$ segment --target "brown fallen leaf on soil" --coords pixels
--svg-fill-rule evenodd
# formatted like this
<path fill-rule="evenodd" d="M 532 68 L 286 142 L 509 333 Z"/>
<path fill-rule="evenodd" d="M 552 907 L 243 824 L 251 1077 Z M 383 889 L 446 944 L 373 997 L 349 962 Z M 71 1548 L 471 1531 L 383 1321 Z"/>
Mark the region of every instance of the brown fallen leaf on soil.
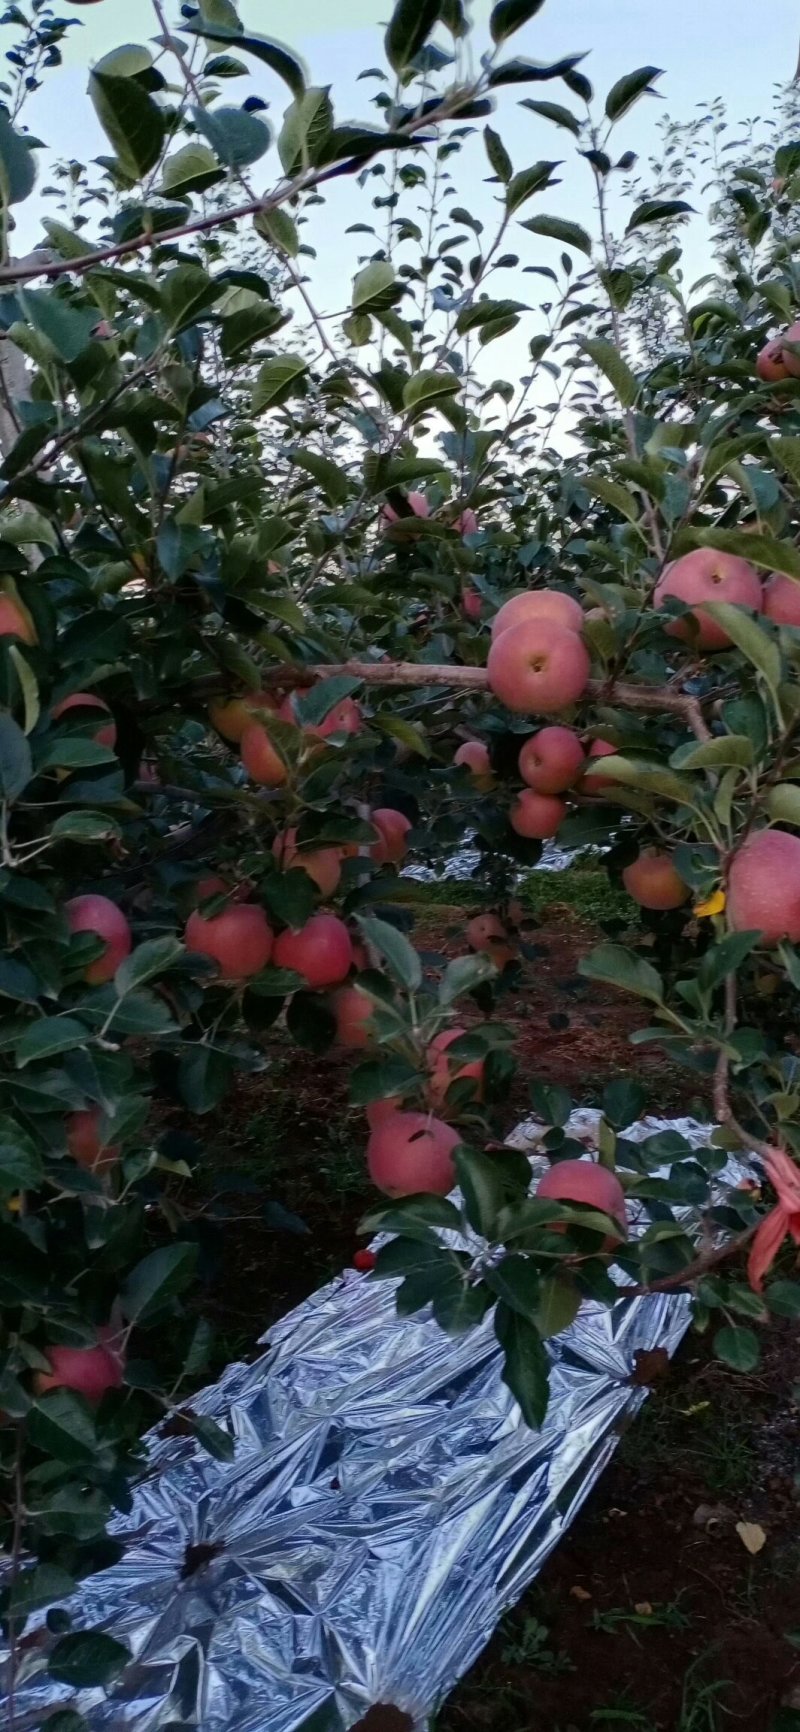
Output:
<path fill-rule="evenodd" d="M 581 1602 L 589 1601 L 592 1597 L 591 1593 L 579 1585 L 576 1584 L 569 1589 L 570 1596 Z"/>
<path fill-rule="evenodd" d="M 760 1552 L 766 1543 L 767 1536 L 762 1527 L 757 1524 L 746 1522 L 737 1522 L 735 1530 L 749 1553 L 754 1556 Z"/>
<path fill-rule="evenodd" d="M 628 1382 L 638 1387 L 648 1387 L 664 1380 L 669 1371 L 670 1360 L 667 1351 L 662 1346 L 649 1350 L 638 1349 L 634 1356 L 634 1369 Z"/>

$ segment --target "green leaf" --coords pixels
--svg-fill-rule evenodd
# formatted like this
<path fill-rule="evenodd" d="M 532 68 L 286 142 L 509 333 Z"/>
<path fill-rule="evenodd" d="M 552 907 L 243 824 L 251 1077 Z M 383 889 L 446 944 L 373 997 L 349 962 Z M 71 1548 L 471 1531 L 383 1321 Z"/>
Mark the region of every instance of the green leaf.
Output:
<path fill-rule="evenodd" d="M 624 115 L 644 92 L 651 92 L 652 81 L 662 75 L 662 69 L 652 66 L 644 66 L 616 81 L 607 95 L 605 106 L 606 117 L 613 123 Z"/>
<path fill-rule="evenodd" d="M 694 784 L 688 779 L 678 775 L 665 764 L 626 757 L 616 753 L 588 762 L 585 772 L 587 787 L 600 772 L 599 765 L 603 766 L 602 774 L 621 786 L 656 794 L 679 804 L 691 805 L 695 796 Z"/>
<path fill-rule="evenodd" d="M 91 1039 L 88 1029 L 74 1018 L 67 1016 L 51 1016 L 30 1024 L 16 1044 L 16 1067 L 22 1069 L 29 1063 L 86 1045 Z"/>
<path fill-rule="evenodd" d="M 358 272 L 354 280 L 351 302 L 353 311 L 372 310 L 384 303 L 388 292 L 392 298 L 396 298 L 396 282 L 394 268 L 386 261 L 375 260 Z"/>
<path fill-rule="evenodd" d="M 769 1311 L 778 1316 L 793 1318 L 800 1316 L 800 1282 L 784 1279 L 772 1281 L 767 1287 L 764 1296 Z"/>
<path fill-rule="evenodd" d="M 430 1194 L 400 1198 L 386 1207 L 371 1211 L 359 1222 L 359 1233 L 373 1235 L 379 1233 L 394 1233 L 423 1241 L 429 1241 L 437 1229 L 460 1232 L 463 1225 L 460 1213 L 456 1206 L 446 1198 Z"/>
<path fill-rule="evenodd" d="M 500 43 L 535 16 L 541 8 L 545 0 L 497 0 L 490 17 L 490 29 L 493 41 Z"/>
<path fill-rule="evenodd" d="M 526 98 L 519 103 L 521 107 L 526 108 L 559 126 L 572 132 L 575 136 L 579 136 L 581 128 L 578 119 L 565 107 L 549 101 Z"/>
<path fill-rule="evenodd" d="M 139 987 L 149 980 L 167 971 L 184 952 L 182 944 L 173 936 L 145 941 L 137 945 L 133 951 L 119 966 L 114 977 L 114 988 L 120 998 Z"/>
<path fill-rule="evenodd" d="M 161 306 L 173 335 L 192 324 L 218 300 L 222 291 L 220 284 L 213 282 L 203 268 L 193 263 L 180 265 L 162 276 L 160 294 Z"/>
<path fill-rule="evenodd" d="M 26 787 L 33 775 L 31 750 L 24 733 L 15 720 L 5 711 L 0 711 L 0 798 L 12 804 Z"/>
<path fill-rule="evenodd" d="M 308 372 L 308 363 L 302 356 L 291 354 L 273 356 L 261 365 L 253 390 L 251 408 L 253 415 L 259 415 L 284 403 L 293 393 L 299 381 Z"/>
<path fill-rule="evenodd" d="M 598 945 L 588 956 L 579 959 L 578 972 L 586 978 L 614 986 L 658 1004 L 663 1001 L 664 992 L 661 977 L 653 967 L 621 946 L 609 943 Z"/>
<path fill-rule="evenodd" d="M 126 174 L 135 180 L 140 179 L 152 169 L 159 160 L 165 139 L 165 119 L 163 113 L 141 85 L 133 79 L 94 72 L 89 77 L 89 93 L 98 118 Z"/>
<path fill-rule="evenodd" d="M 760 1347 L 758 1339 L 754 1332 L 748 1328 L 731 1325 L 726 1325 L 716 1332 L 713 1342 L 715 1356 L 736 1370 L 743 1372 L 751 1371 L 759 1364 L 760 1354 Z"/>
<path fill-rule="evenodd" d="M 227 1093 L 233 1078 L 233 1065 L 228 1055 L 207 1046 L 198 1046 L 182 1055 L 178 1069 L 178 1086 L 181 1097 L 192 1112 L 202 1115 L 216 1107 Z M 136 1001 L 128 1000 L 126 1007 Z"/>
<path fill-rule="evenodd" d="M 487 125 L 483 130 L 483 140 L 489 162 L 494 173 L 505 185 L 510 181 L 513 173 L 513 167 L 511 159 L 498 133 Z"/>
<path fill-rule="evenodd" d="M 197 128 L 207 139 L 220 163 L 233 170 L 247 167 L 258 161 L 268 150 L 271 140 L 270 129 L 261 116 L 237 107 L 203 108 L 192 108 L 192 117 Z"/>
<path fill-rule="evenodd" d="M 333 111 L 327 87 L 310 87 L 286 109 L 283 125 L 278 138 L 278 153 L 285 173 L 290 176 L 309 166 L 318 164 L 323 156 L 333 128 Z"/>
<path fill-rule="evenodd" d="M 6 208 L 13 204 L 23 202 L 33 190 L 36 178 L 36 159 L 27 139 L 13 128 L 7 113 L 3 110 L 0 114 L 0 203 Z"/>
<path fill-rule="evenodd" d="M 439 17 L 440 0 L 396 0 L 384 39 L 386 56 L 393 70 L 399 74 L 409 66 L 424 45 Z"/>
<path fill-rule="evenodd" d="M 693 538 L 697 545 L 710 547 L 743 557 L 751 564 L 769 571 L 778 571 L 796 579 L 800 579 L 800 552 L 790 540 L 783 540 L 769 535 L 714 528 L 695 532 Z"/>
<path fill-rule="evenodd" d="M 712 991 L 722 983 L 728 975 L 737 971 L 758 942 L 760 936 L 757 931 L 731 933 L 718 942 L 710 946 L 697 965 L 697 979 L 703 991 Z"/>
<path fill-rule="evenodd" d="M 728 734 L 698 743 L 692 742 L 677 748 L 670 756 L 670 766 L 680 770 L 694 770 L 727 766 L 750 767 L 754 760 L 754 749 L 752 739 L 746 735 Z"/>
<path fill-rule="evenodd" d="M 258 213 L 254 218 L 254 228 L 279 251 L 292 258 L 296 257 L 299 251 L 300 241 L 297 225 L 287 211 L 280 207 Z"/>
<path fill-rule="evenodd" d="M 361 680 L 351 675 L 335 675 L 319 681 L 300 696 L 295 699 L 295 710 L 300 724 L 315 727 L 322 723 L 334 708 L 345 698 L 352 695 L 363 684 Z"/>
<path fill-rule="evenodd" d="M 316 452 L 295 446 L 290 453 L 292 462 L 302 468 L 317 481 L 331 504 L 342 505 L 347 502 L 351 489 L 351 484 L 347 472 L 329 458 Z"/>
<path fill-rule="evenodd" d="M 179 195 L 206 190 L 224 177 L 216 157 L 208 146 L 194 139 L 168 158 L 164 166 L 160 191 L 164 195 Z"/>
<path fill-rule="evenodd" d="M 84 1464 L 94 1455 L 97 1448 L 97 1437 L 93 1418 L 85 1400 L 73 1392 L 63 1388 L 57 1388 L 36 1399 L 30 1411 L 27 1422 L 30 1442 L 36 1448 L 57 1461 L 69 1464 Z"/>
<path fill-rule="evenodd" d="M 81 810 L 66 813 L 59 817 L 51 827 L 50 834 L 53 839 L 90 843 L 112 839 L 118 840 L 122 833 L 119 825 L 105 813 L 86 810 Z"/>
<path fill-rule="evenodd" d="M 460 390 L 461 382 L 452 372 L 423 370 L 411 376 L 407 381 L 403 390 L 403 402 L 406 409 L 421 412 L 454 395 Z"/>
<path fill-rule="evenodd" d="M 305 79 L 301 63 L 281 45 L 253 32 L 244 32 L 239 28 L 224 28 L 205 20 L 201 22 L 181 22 L 181 31 L 197 34 L 210 41 L 235 47 L 238 52 L 249 53 L 281 77 L 296 97 L 302 96 L 305 86 Z"/>
<path fill-rule="evenodd" d="M 123 1314 L 129 1322 L 144 1322 L 158 1313 L 189 1285 L 195 1273 L 199 1246 L 192 1244 L 169 1244 L 161 1247 L 149 1254 L 129 1273 L 120 1293 L 120 1304 Z"/>
<path fill-rule="evenodd" d="M 28 288 L 19 293 L 20 303 L 30 324 L 45 337 L 62 360 L 73 363 L 92 342 L 92 333 L 98 321 L 98 309 L 74 308 L 57 290 L 36 290 Z"/>
<path fill-rule="evenodd" d="M 676 199 L 664 200 L 650 199 L 642 202 L 633 212 L 627 224 L 626 234 L 650 223 L 672 219 L 677 216 L 692 213 L 695 209 L 684 200 Z"/>
<path fill-rule="evenodd" d="M 433 1317 L 439 1327 L 449 1335 L 456 1338 L 469 1332 L 481 1322 L 490 1302 L 489 1294 L 484 1284 L 471 1279 L 468 1271 L 460 1269 L 454 1258 L 450 1264 L 449 1278 L 441 1282 L 432 1299 Z"/>
<path fill-rule="evenodd" d="M 336 1020 L 329 1003 L 318 993 L 307 991 L 297 991 L 286 1009 L 286 1026 L 289 1033 L 299 1046 L 315 1054 L 326 1052 L 333 1042 L 336 1034 Z"/>
<path fill-rule="evenodd" d="M 573 247 L 590 257 L 592 249 L 592 241 L 587 232 L 578 224 L 555 216 L 543 215 L 523 221 L 521 226 L 532 233 L 554 239 L 565 245 Z"/>
<path fill-rule="evenodd" d="M 800 483 L 800 438 L 792 437 L 774 437 L 769 442 L 769 450 L 796 482 Z"/>
<path fill-rule="evenodd" d="M 541 161 L 513 175 L 507 186 L 506 195 L 506 207 L 509 214 L 515 213 L 529 197 L 552 184 L 552 173 L 560 164 L 552 161 Z"/>
<path fill-rule="evenodd" d="M 630 408 L 637 398 L 639 389 L 638 382 L 616 347 L 608 340 L 601 338 L 586 338 L 581 340 L 581 346 L 593 362 L 607 377 L 623 407 Z"/>
<path fill-rule="evenodd" d="M 454 1162 L 459 1186 L 463 1196 L 468 1221 L 475 1231 L 490 1241 L 494 1238 L 497 1218 L 506 1200 L 505 1187 L 501 1171 L 491 1157 L 473 1149 L 458 1147 L 455 1153 Z"/>
<path fill-rule="evenodd" d="M 763 676 L 771 690 L 776 690 L 781 678 L 781 656 L 778 646 L 761 626 L 743 609 L 728 603 L 713 602 L 704 604 L 704 610 L 713 620 L 721 625 L 732 641 Z"/>
<path fill-rule="evenodd" d="M 585 478 L 585 483 L 592 494 L 611 506 L 630 522 L 637 522 L 641 514 L 641 509 L 636 497 L 619 483 L 605 476 L 597 474 L 588 474 Z"/>
<path fill-rule="evenodd" d="M 504 1354 L 503 1380 L 519 1404 L 523 1419 L 530 1428 L 538 1430 L 545 1420 L 549 1397 L 549 1359 L 538 1332 L 531 1322 L 501 1301 L 497 1307 L 495 1315 L 495 1330 Z"/>
<path fill-rule="evenodd" d="M 580 1308 L 580 1294 L 575 1286 L 566 1279 L 555 1275 L 545 1277 L 541 1282 L 539 1303 L 534 1321 L 541 1336 L 545 1339 L 560 1334 L 574 1322 Z"/>
<path fill-rule="evenodd" d="M 365 938 L 385 961 L 391 977 L 402 987 L 409 991 L 417 991 L 422 983 L 422 966 L 418 953 L 400 931 L 389 923 L 374 917 L 358 916 L 359 923 Z"/>
<path fill-rule="evenodd" d="M 775 822 L 795 826 L 800 825 L 800 787 L 795 783 L 779 783 L 767 790 L 765 804 L 770 818 Z"/>
<path fill-rule="evenodd" d="M 206 1415 L 194 1415 L 191 1424 L 192 1432 L 205 1451 L 214 1459 L 222 1461 L 232 1461 L 235 1456 L 235 1437 Z"/>
<path fill-rule="evenodd" d="M 38 681 L 29 663 L 16 644 L 12 642 L 8 648 L 8 654 L 17 676 L 24 703 L 24 732 L 27 737 L 35 727 L 40 715 L 40 701 Z"/>
<path fill-rule="evenodd" d="M 33 1141 L 26 1131 L 9 1115 L 1 1115 L 0 1120 L 0 1192 L 6 1197 L 19 1190 L 36 1189 L 41 1182 L 43 1171 L 41 1159 Z"/>
<path fill-rule="evenodd" d="M 75 1580 L 64 1570 L 53 1563 L 44 1563 L 22 1571 L 12 1583 L 9 1598 L 9 1613 L 15 1620 L 24 1619 L 33 1611 L 68 1598 L 75 1590 Z"/>
<path fill-rule="evenodd" d="M 490 1288 L 507 1307 L 532 1323 L 536 1323 L 540 1300 L 540 1279 L 534 1263 L 521 1253 L 506 1253 L 498 1263 L 488 1264 L 484 1272 L 484 1277 Z"/>
<path fill-rule="evenodd" d="M 130 1652 L 126 1646 L 98 1629 L 66 1635 L 57 1642 L 50 1655 L 48 1671 L 51 1677 L 76 1689 L 93 1686 L 105 1688 L 122 1673 L 130 1658 Z"/>
<path fill-rule="evenodd" d="M 497 968 L 490 958 L 484 955 L 468 955 L 456 958 L 448 964 L 439 985 L 438 994 L 439 1003 L 444 1006 L 452 1004 L 455 1000 L 496 977 Z"/>

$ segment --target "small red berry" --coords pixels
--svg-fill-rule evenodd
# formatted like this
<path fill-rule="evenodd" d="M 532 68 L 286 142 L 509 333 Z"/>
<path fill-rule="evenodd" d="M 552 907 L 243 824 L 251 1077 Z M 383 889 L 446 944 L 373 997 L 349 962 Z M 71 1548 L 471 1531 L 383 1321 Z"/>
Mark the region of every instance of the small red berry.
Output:
<path fill-rule="evenodd" d="M 368 1249 L 363 1249 L 355 1252 L 353 1259 L 353 1267 L 360 1272 L 367 1273 L 374 1269 L 377 1261 L 376 1254 Z"/>

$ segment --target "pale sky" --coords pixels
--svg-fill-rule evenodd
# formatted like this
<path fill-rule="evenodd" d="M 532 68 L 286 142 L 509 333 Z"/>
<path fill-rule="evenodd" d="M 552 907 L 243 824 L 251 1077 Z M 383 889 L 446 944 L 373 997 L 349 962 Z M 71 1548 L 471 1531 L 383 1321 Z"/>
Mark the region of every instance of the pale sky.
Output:
<path fill-rule="evenodd" d="M 660 112 L 682 121 L 693 119 L 706 102 L 721 95 L 733 122 L 770 114 L 776 86 L 791 79 L 797 59 L 800 7 L 792 0 L 664 0 L 550 0 L 538 16 L 513 38 L 507 52 L 545 61 L 587 49 L 584 66 L 600 99 L 619 76 L 645 63 L 664 67 L 660 102 L 644 97 L 614 131 L 619 150 L 634 149 L 645 159 L 656 143 L 655 122 Z M 244 25 L 282 40 L 301 55 L 312 82 L 331 85 L 338 119 L 379 119 L 369 100 L 379 86 L 356 80 L 359 70 L 381 62 L 382 28 L 390 8 L 389 0 L 241 0 Z M 120 42 L 145 42 L 158 30 L 150 0 L 102 0 L 98 5 L 73 7 L 72 0 L 61 0 L 60 13 L 79 17 L 84 27 L 70 33 L 63 70 L 48 74 L 44 88 L 25 109 L 25 122 L 61 156 L 86 160 L 108 149 L 85 93 L 87 69 L 94 60 Z M 544 211 L 572 218 L 593 229 L 592 178 L 587 165 L 575 162 L 573 137 L 518 106 L 525 95 L 555 99 L 581 114 L 584 108 L 559 82 L 507 88 L 499 92 L 497 126 L 518 170 L 541 158 L 566 158 L 562 185 L 530 201 L 521 217 Z M 386 213 L 370 211 L 370 195 L 341 180 L 328 189 L 326 207 L 317 209 L 308 236 L 317 247 L 318 262 L 310 267 L 317 303 L 328 313 L 346 306 L 349 281 L 371 237 L 343 234 L 349 222 L 374 220 L 382 237 Z M 454 167 L 461 201 L 490 226 L 494 196 L 482 148 L 471 142 Z M 520 335 L 500 340 L 487 351 L 491 377 L 524 370 L 525 343 L 538 327 L 533 318 Z M 516 227 L 507 239 L 524 264 L 551 264 L 561 249 Z M 539 278 L 506 272 L 492 289 L 535 305 L 547 292 Z M 254 87 L 270 101 L 270 117 L 278 123 L 289 94 L 266 67 L 254 62 Z M 14 250 L 23 253 L 40 237 L 38 200 L 21 210 Z M 268 187 L 280 174 L 274 150 L 250 171 L 257 187 Z M 489 0 L 472 0 L 479 50 L 488 46 Z M 689 278 L 707 269 L 701 230 L 688 247 Z M 244 78 L 223 82 L 224 98 L 240 104 L 249 89 Z M 167 18 L 179 28 L 178 0 L 166 0 Z M 12 36 L 7 29 L 0 34 L 0 46 Z"/>

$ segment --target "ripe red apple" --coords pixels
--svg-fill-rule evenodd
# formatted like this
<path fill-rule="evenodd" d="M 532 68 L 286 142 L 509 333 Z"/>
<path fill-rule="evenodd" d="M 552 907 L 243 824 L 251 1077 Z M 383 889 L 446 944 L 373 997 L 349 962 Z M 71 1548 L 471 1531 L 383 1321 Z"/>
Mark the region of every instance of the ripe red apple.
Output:
<path fill-rule="evenodd" d="M 701 547 L 692 551 L 666 567 L 659 580 L 654 595 L 655 609 L 662 609 L 668 596 L 692 605 L 692 616 L 698 627 L 698 644 L 701 649 L 718 650 L 729 646 L 731 640 L 722 627 L 709 616 L 703 604 L 709 602 L 724 602 L 760 611 L 762 603 L 762 587 L 757 571 L 741 557 Z M 691 636 L 691 630 L 685 619 L 670 621 L 666 626 L 667 634 L 687 641 Z"/>
<path fill-rule="evenodd" d="M 782 358 L 788 374 L 794 377 L 800 377 L 800 353 L 793 354 L 789 349 L 782 347 Z M 787 342 L 800 345 L 800 321 L 791 325 L 782 336 L 781 342 L 784 346 Z"/>
<path fill-rule="evenodd" d="M 524 782 L 537 793 L 551 795 L 563 792 L 574 783 L 584 763 L 584 751 L 578 738 L 572 730 L 558 725 L 551 725 L 542 729 L 525 741 L 519 754 L 519 773 Z"/>
<path fill-rule="evenodd" d="M 470 585 L 464 584 L 461 589 L 461 605 L 464 616 L 468 619 L 475 621 L 480 620 L 482 613 L 482 599 L 480 593 Z"/>
<path fill-rule="evenodd" d="M 216 875 L 207 875 L 198 881 L 195 887 L 195 901 L 198 906 L 214 897 L 225 895 L 229 902 L 240 903 L 248 900 L 252 887 L 247 881 L 237 884 L 233 884 Z"/>
<path fill-rule="evenodd" d="M 580 783 L 580 791 L 586 795 L 594 795 L 604 789 L 614 788 L 619 786 L 611 776 L 606 776 L 594 772 L 587 774 L 585 770 Z M 616 755 L 620 748 L 601 739 L 596 739 L 590 743 L 587 759 L 591 762 L 605 756 Z M 587 762 L 586 771 L 590 767 Z"/>
<path fill-rule="evenodd" d="M 214 701 L 209 708 L 209 717 L 216 731 L 232 744 L 239 744 L 245 729 L 254 722 L 253 710 L 261 708 L 276 712 L 278 708 L 277 701 L 271 693 L 266 691 L 250 691 L 240 697 Z"/>
<path fill-rule="evenodd" d="M 8 595 L 0 594 L 0 637 L 6 636 L 15 637 L 29 645 L 37 645 L 38 635 L 32 618 L 27 608 Z"/>
<path fill-rule="evenodd" d="M 466 507 L 453 522 L 453 528 L 462 536 L 478 533 L 479 527 L 478 518 L 473 509 Z"/>
<path fill-rule="evenodd" d="M 287 766 L 270 739 L 268 733 L 260 724 L 249 722 L 241 734 L 240 751 L 242 764 L 252 780 L 265 787 L 276 788 L 287 782 Z"/>
<path fill-rule="evenodd" d="M 550 1167 L 536 1186 L 536 1195 L 545 1200 L 586 1204 L 617 1221 L 621 1229 L 620 1237 L 624 1237 L 627 1229 L 627 1211 L 624 1191 L 616 1174 L 595 1162 L 576 1159 L 562 1161 Z M 604 1241 L 605 1248 L 609 1249 L 619 1242 L 618 1238 L 609 1236 Z"/>
<path fill-rule="evenodd" d="M 92 1404 L 97 1404 L 108 1390 L 120 1387 L 123 1383 L 124 1367 L 124 1354 L 118 1349 L 101 1342 L 96 1346 L 81 1348 L 57 1345 L 45 1347 L 44 1351 L 51 1365 L 51 1373 L 37 1372 L 34 1377 L 34 1386 L 38 1396 L 56 1388 L 64 1387 L 80 1393 Z"/>
<path fill-rule="evenodd" d="M 410 491 L 407 496 L 407 502 L 413 514 L 420 518 L 428 518 L 430 514 L 430 508 L 424 495 L 417 491 Z M 399 513 L 388 503 L 383 506 L 381 515 L 386 523 L 393 524 L 399 520 Z"/>
<path fill-rule="evenodd" d="M 295 869 L 304 870 L 317 886 L 322 896 L 326 898 L 335 894 L 341 878 L 341 850 L 334 847 L 324 847 L 313 849 L 298 848 L 296 840 L 297 834 L 296 827 L 290 827 L 275 838 L 272 851 L 283 870 Z"/>
<path fill-rule="evenodd" d="M 85 968 L 83 978 L 90 984 L 102 984 L 112 979 L 120 963 L 130 954 L 132 947 L 131 929 L 125 916 L 115 903 L 103 895 L 88 893 L 68 900 L 63 907 L 71 933 L 93 932 L 107 943 L 104 952 Z"/>
<path fill-rule="evenodd" d="M 287 930 L 280 934 L 275 943 L 274 960 L 277 967 L 293 969 L 304 977 L 309 987 L 321 988 L 339 985 L 349 973 L 353 959 L 350 935 L 344 922 L 336 916 L 321 912 L 316 914 L 298 931 Z"/>
<path fill-rule="evenodd" d="M 515 952 L 509 941 L 509 935 L 499 917 L 493 914 L 488 913 L 475 916 L 468 921 L 465 931 L 467 940 L 473 949 L 486 955 L 501 969 L 514 958 Z"/>
<path fill-rule="evenodd" d="M 359 1272 L 364 1273 L 368 1273 L 373 1270 L 377 1262 L 377 1258 L 376 1254 L 368 1249 L 359 1249 L 354 1254 L 352 1260 L 353 1267 Z"/>
<path fill-rule="evenodd" d="M 401 812 L 392 808 L 378 808 L 370 813 L 370 821 L 379 834 L 378 839 L 370 847 L 370 856 L 375 863 L 382 865 L 389 863 L 398 864 L 404 859 L 408 849 L 407 836 L 412 827 L 411 821 Z"/>
<path fill-rule="evenodd" d="M 582 638 L 549 618 L 532 617 L 512 626 L 494 638 L 488 655 L 487 672 L 490 689 L 509 709 L 522 714 L 548 713 L 563 709 L 579 699 L 585 690 L 590 675 L 590 659 Z"/>
<path fill-rule="evenodd" d="M 490 789 L 495 783 L 488 749 L 482 741 L 470 740 L 463 743 L 456 751 L 453 761 L 455 765 L 467 767 L 477 788 L 483 791 Z"/>
<path fill-rule="evenodd" d="M 247 904 L 231 905 L 218 915 L 205 919 L 197 910 L 191 914 L 186 924 L 185 939 L 187 950 L 207 956 L 218 964 L 221 975 L 227 980 L 242 980 L 259 973 L 269 962 L 273 952 L 274 935 L 262 908 Z"/>
<path fill-rule="evenodd" d="M 339 1045 L 352 1049 L 362 1049 L 372 1044 L 374 1033 L 372 1022 L 374 1000 L 355 983 L 340 987 L 332 995 L 331 1005 L 336 1019 L 336 1038 Z"/>
<path fill-rule="evenodd" d="M 290 693 L 281 704 L 279 712 L 280 718 L 302 728 L 303 734 L 310 738 L 324 740 L 335 734 L 353 735 L 359 732 L 364 724 L 359 704 L 350 697 L 344 698 L 330 710 L 322 722 L 313 725 L 299 721 L 295 706 L 297 693 Z"/>
<path fill-rule="evenodd" d="M 800 838 L 778 828 L 753 833 L 733 856 L 728 874 L 727 905 L 728 922 L 733 931 L 760 931 L 763 944 L 774 945 L 786 938 L 792 943 L 800 942 Z"/>
<path fill-rule="evenodd" d="M 83 692 L 77 692 L 60 701 L 51 711 L 51 718 L 57 721 L 62 715 L 73 709 L 98 709 L 110 716 L 109 706 L 95 694 Z M 92 739 L 99 744 L 114 749 L 117 737 L 117 730 L 112 716 L 110 722 L 102 726 L 92 735 Z"/>
<path fill-rule="evenodd" d="M 766 582 L 763 592 L 763 613 L 776 623 L 800 628 L 800 583 L 783 573 L 773 573 Z"/>
<path fill-rule="evenodd" d="M 581 633 L 584 622 L 583 611 L 578 601 L 560 591 L 544 588 L 539 590 L 522 592 L 512 597 L 500 607 L 492 622 L 491 633 L 494 639 L 506 630 L 530 619 L 546 619 L 569 631 Z"/>
<path fill-rule="evenodd" d="M 481 1059 L 466 1061 L 448 1057 L 448 1048 L 459 1038 L 467 1032 L 462 1026 L 440 1032 L 432 1041 L 428 1049 L 428 1058 L 431 1068 L 428 1092 L 432 1105 L 438 1108 L 443 1107 L 450 1084 L 462 1079 L 472 1079 L 476 1085 L 476 1098 L 481 1098 L 485 1063 Z"/>
<path fill-rule="evenodd" d="M 790 370 L 784 358 L 783 353 L 781 339 L 777 338 L 771 340 L 760 350 L 756 359 L 756 373 L 764 382 L 775 382 L 785 379 L 790 376 Z"/>
<path fill-rule="evenodd" d="M 661 911 L 674 909 L 682 905 L 690 895 L 690 889 L 680 877 L 673 864 L 671 855 L 654 847 L 643 849 L 635 861 L 623 870 L 622 877 L 624 885 L 629 894 L 640 906 L 652 910 Z"/>
<path fill-rule="evenodd" d="M 102 1134 L 103 1114 L 99 1105 L 71 1113 L 66 1120 L 67 1146 L 70 1154 L 80 1167 L 98 1173 L 113 1167 L 117 1163 L 120 1153 L 119 1146 L 104 1142 Z"/>
<path fill-rule="evenodd" d="M 367 1163 L 371 1178 L 379 1190 L 394 1197 L 426 1192 L 445 1195 L 453 1188 L 456 1176 L 451 1154 L 460 1141 L 459 1133 L 443 1121 L 428 1114 L 417 1112 L 397 1112 L 385 1116 L 372 1131 L 367 1148 Z"/>
<path fill-rule="evenodd" d="M 530 839 L 545 839 L 554 837 L 566 814 L 567 806 L 559 797 L 537 793 L 526 786 L 518 795 L 509 813 L 509 821 L 512 828 L 522 837 Z"/>

